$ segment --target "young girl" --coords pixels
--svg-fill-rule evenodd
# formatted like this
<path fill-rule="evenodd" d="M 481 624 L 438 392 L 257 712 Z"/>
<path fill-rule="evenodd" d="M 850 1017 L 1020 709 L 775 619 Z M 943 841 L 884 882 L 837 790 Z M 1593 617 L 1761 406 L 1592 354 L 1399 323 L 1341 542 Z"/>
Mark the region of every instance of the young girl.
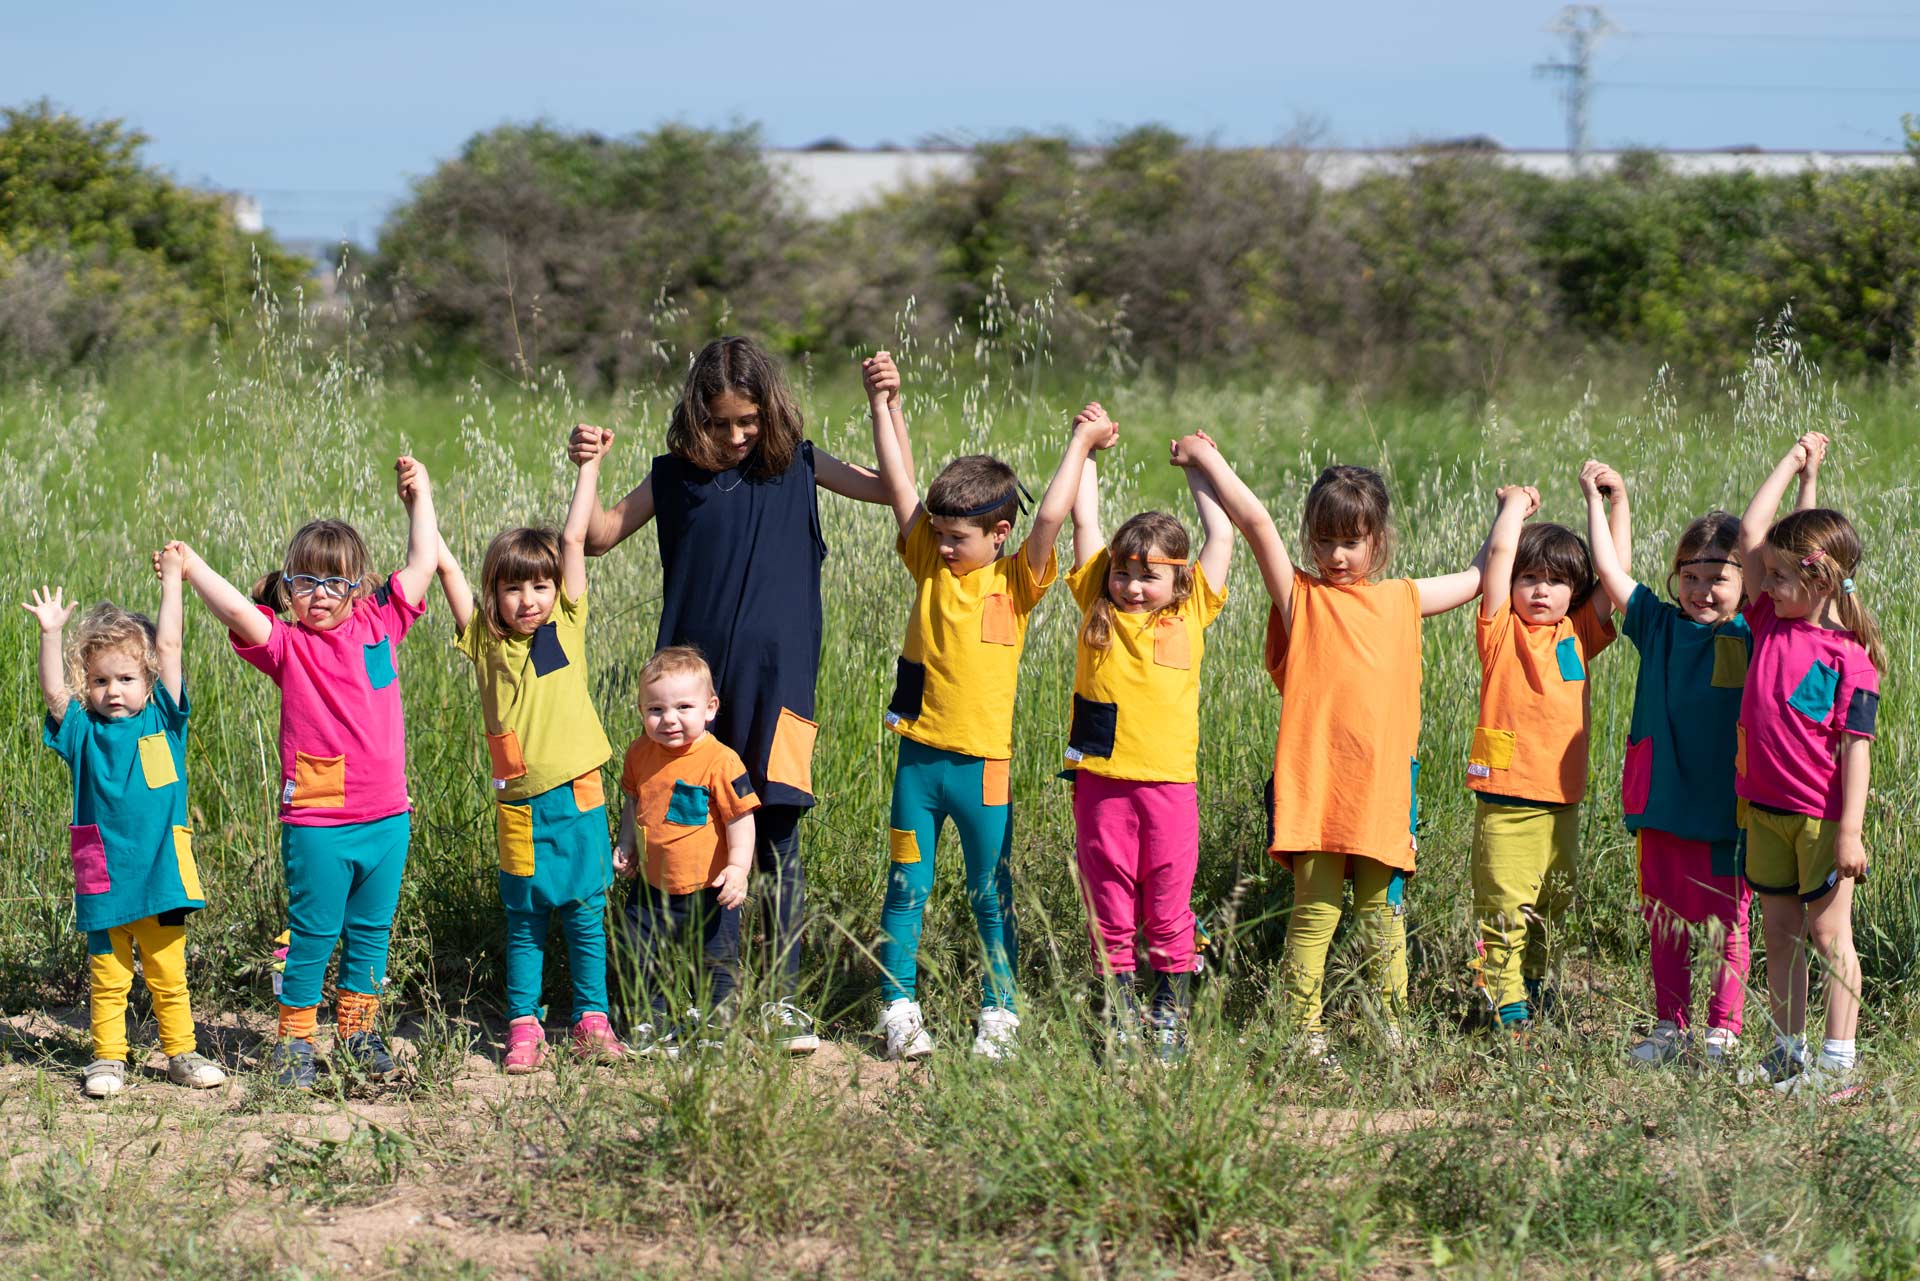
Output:
<path fill-rule="evenodd" d="M 1120 988 L 1112 1035 L 1120 1043 L 1140 1030 L 1133 1002 L 1136 930 L 1143 927 L 1155 980 L 1148 1021 L 1157 1053 L 1167 1062 L 1184 1056 L 1189 983 L 1194 964 L 1191 894 L 1199 855 L 1196 757 L 1199 739 L 1199 676 L 1206 630 L 1224 605 L 1233 530 L 1209 482 L 1179 441 L 1171 443 L 1171 462 L 1184 467 L 1204 534 L 1200 556 L 1189 561 L 1189 534 L 1177 519 L 1160 512 L 1142 512 L 1121 525 L 1107 544 L 1100 529 L 1097 469 L 1091 457 L 1083 467 L 1073 508 L 1075 566 L 1067 582 L 1083 613 L 1076 660 L 1073 721 L 1066 758 L 1072 772 L 1077 859 L 1097 965 Z M 1086 411 L 1108 421 L 1097 403 Z M 1212 442 L 1198 433 L 1192 444 Z"/>
<path fill-rule="evenodd" d="M 1479 592 L 1486 549 L 1463 571 L 1431 578 L 1376 581 L 1388 566 L 1392 536 L 1386 487 L 1370 468 L 1334 465 L 1324 470 L 1307 495 L 1302 535 L 1317 572 L 1297 571 L 1267 511 L 1204 438 L 1189 438 L 1180 449 L 1206 477 L 1257 560 L 1271 601 L 1265 663 L 1283 698 L 1271 788 L 1269 853 L 1294 873 L 1295 901 L 1286 936 L 1284 969 L 1288 1009 L 1310 1055 L 1326 1068 L 1336 1068 L 1321 1021 L 1325 961 L 1340 914 L 1344 883 L 1351 878 L 1371 982 L 1385 1014 L 1384 1035 L 1396 1045 L 1406 1001 L 1404 883 L 1414 870 L 1421 619 L 1462 606 Z"/>
<path fill-rule="evenodd" d="M 1738 519 L 1720 510 L 1695 519 L 1680 536 L 1666 581 L 1672 604 L 1632 578 L 1609 533 L 1605 492 L 1620 485 L 1614 469 L 1590 460 L 1581 471 L 1595 571 L 1613 609 L 1625 613 L 1621 631 L 1638 649 L 1640 661 L 1622 779 L 1625 825 L 1634 835 L 1643 916 L 1649 927 L 1656 1021 L 1652 1033 L 1628 1051 L 1634 1064 L 1659 1067 L 1691 1047 L 1691 926 L 1717 921 L 1722 929 L 1721 962 L 1710 992 L 1704 1049 L 1709 1061 L 1723 1062 L 1737 1043 L 1741 1028 L 1749 957 L 1748 928 L 1751 893 L 1739 871 L 1739 826 L 1733 778 L 1737 724 L 1753 634 L 1740 612 L 1745 582 L 1738 544 Z"/>
<path fill-rule="evenodd" d="M 1543 1007 L 1550 932 L 1569 903 L 1577 866 L 1579 805 L 1588 784 L 1589 661 L 1614 638 L 1611 601 L 1597 589 L 1588 544 L 1560 524 L 1522 525 L 1539 503 L 1536 490 L 1503 490 L 1501 513 L 1490 537 L 1476 639 L 1482 670 L 1479 712 L 1468 755 L 1467 784 L 1477 794 L 1470 861 L 1483 981 L 1501 1027 L 1519 1028 Z M 1619 560 L 1630 557 L 1629 511 L 1623 482 L 1610 471 L 1604 489 L 1611 504 L 1610 533 Z"/>
<path fill-rule="evenodd" d="M 562 533 L 521 527 L 496 535 L 485 552 L 478 605 L 457 562 L 441 542 L 439 576 L 456 624 L 455 646 L 476 668 L 492 776 L 501 895 L 507 917 L 507 1011 L 510 1023 L 503 1069 L 510 1074 L 530 1074 L 545 1060 L 546 1042 L 540 1019 L 544 946 L 552 914 L 558 912 L 567 942 L 572 988 L 572 1046 L 580 1054 L 618 1059 L 626 1052 L 609 1027 L 605 906 L 613 865 L 600 769 L 612 752 L 590 697 L 585 652 L 586 615 L 585 536 L 595 502 L 600 453 L 579 460 L 576 484 Z"/>
<path fill-rule="evenodd" d="M 819 1044 L 811 1019 L 796 1006 L 804 884 L 797 823 L 815 802 L 811 778 L 815 694 L 822 629 L 820 569 L 827 552 L 818 517 L 816 487 L 870 504 L 888 501 L 875 471 L 841 462 L 805 439 L 803 419 L 772 356 L 750 339 L 729 336 L 708 344 L 694 360 L 667 430 L 667 453 L 654 458 L 649 476 L 610 509 L 595 512 L 588 529 L 587 554 L 604 554 L 658 515 L 663 600 L 656 649 L 691 644 L 711 665 L 721 706 L 711 731 L 744 760 L 763 807 L 756 814 L 757 863 L 774 876 L 771 907 L 778 999 L 763 1011 L 768 1035 L 791 1052 L 812 1052 Z M 612 437 L 604 429 L 582 425 L 572 433 L 572 455 L 580 459 Z"/>
<path fill-rule="evenodd" d="M 43 587 L 24 606 L 40 625 L 38 673 L 47 710 L 42 739 L 68 766 L 73 782 L 71 854 L 75 880 L 75 923 L 87 935 L 93 1056 L 82 1077 L 86 1095 L 101 1099 L 124 1090 L 129 1046 L 125 1020 L 137 944 L 172 1082 L 191 1088 L 213 1088 L 226 1082 L 225 1072 L 197 1051 L 186 976 L 185 917 L 206 904 L 192 854 L 186 806 L 186 745 L 189 710 L 182 675 L 182 560 L 179 545 L 173 543 L 154 557 L 163 592 L 158 624 L 109 603 L 97 605 L 84 616 L 69 647 L 63 631 L 75 607 Z"/>
<path fill-rule="evenodd" d="M 1827 440 L 1809 432 L 1777 464 L 1747 509 L 1739 528 L 1743 563 L 1763 567 L 1756 596 L 1745 612 L 1753 633 L 1753 656 L 1742 698 L 1735 790 L 1747 803 L 1746 878 L 1761 897 L 1767 948 L 1766 969 L 1776 1045 L 1761 1061 L 1758 1072 L 1782 1093 L 1814 1092 L 1838 1098 L 1857 1090 L 1856 1034 L 1861 976 L 1850 930 L 1854 884 L 1868 872 L 1862 834 L 1869 783 L 1869 746 L 1875 734 L 1883 653 L 1876 622 L 1859 597 L 1855 577 L 1862 553 L 1859 537 L 1842 513 L 1812 506 L 1815 477 Z M 1827 1035 L 1818 1057 L 1808 1063 L 1803 1039 L 1808 996 L 1808 941 L 1826 963 Z M 1772 522 L 1788 482 L 1800 475 L 1803 509 Z"/>
<path fill-rule="evenodd" d="M 278 1037 L 265 1065 L 281 1086 L 310 1089 L 317 1076 L 313 1039 L 325 972 L 336 941 L 345 937 L 337 981 L 336 1048 L 372 1077 L 390 1077 L 396 1068 L 374 1023 L 410 833 L 403 718 L 395 649 L 420 615 L 439 560 L 440 543 L 427 473 L 412 457 L 396 461 L 399 495 L 411 518 L 407 562 L 380 587 L 371 580 L 368 547 L 351 525 L 335 520 L 312 520 L 293 535 L 280 568 L 256 583 L 252 600 L 186 550 L 187 580 L 229 631 L 235 652 L 281 689 L 279 807 L 290 933 L 282 985 Z"/>

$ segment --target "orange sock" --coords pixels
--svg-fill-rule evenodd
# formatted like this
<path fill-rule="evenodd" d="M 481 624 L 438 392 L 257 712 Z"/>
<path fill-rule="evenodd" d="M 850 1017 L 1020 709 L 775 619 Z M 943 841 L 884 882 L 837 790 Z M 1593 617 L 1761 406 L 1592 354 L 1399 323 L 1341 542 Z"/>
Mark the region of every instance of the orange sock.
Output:
<path fill-rule="evenodd" d="M 379 997 L 345 990 L 340 990 L 337 994 L 335 1015 L 336 1023 L 336 1036 L 343 1038 L 373 1030 L 375 1017 L 379 1004 Z"/>
<path fill-rule="evenodd" d="M 293 1007 L 282 1005 L 279 1012 L 278 1036 L 283 1039 L 297 1039 L 312 1040 L 317 1030 L 317 1006 Z"/>

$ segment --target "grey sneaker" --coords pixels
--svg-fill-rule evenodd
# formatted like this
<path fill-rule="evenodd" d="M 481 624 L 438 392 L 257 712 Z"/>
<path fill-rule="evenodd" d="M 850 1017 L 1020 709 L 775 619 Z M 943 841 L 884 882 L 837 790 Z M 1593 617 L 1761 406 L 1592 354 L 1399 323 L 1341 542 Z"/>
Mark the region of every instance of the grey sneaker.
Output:
<path fill-rule="evenodd" d="M 86 1096 L 94 1098 L 109 1098 L 121 1093 L 126 1087 L 126 1065 L 124 1061 L 112 1060 L 94 1060 L 88 1064 L 84 1072 L 83 1089 Z"/>
<path fill-rule="evenodd" d="M 1709 1028 L 1703 1040 L 1704 1057 L 1709 1065 L 1718 1068 L 1725 1068 L 1736 1052 L 1739 1044 L 1739 1034 L 1728 1028 Z"/>
<path fill-rule="evenodd" d="M 821 1043 L 812 1017 L 790 1002 L 783 1000 L 762 1005 L 761 1010 L 762 1027 L 765 1037 L 778 1048 L 790 1054 L 811 1054 L 820 1048 Z"/>
<path fill-rule="evenodd" d="M 274 1083 L 281 1087 L 309 1091 L 316 1085 L 318 1074 L 315 1047 L 311 1041 L 303 1038 L 289 1038 L 276 1041 L 262 1064 L 263 1069 L 272 1075 Z"/>
<path fill-rule="evenodd" d="M 216 1088 L 226 1083 L 227 1075 L 221 1067 L 195 1050 L 170 1057 L 167 1072 L 170 1081 L 174 1084 L 193 1089 L 209 1089 Z"/>
<path fill-rule="evenodd" d="M 1740 1071 L 1736 1079 L 1740 1085 L 1773 1085 L 1799 1075 L 1804 1070 L 1805 1064 L 1804 1056 L 1790 1051 L 1776 1043 L 1757 1063 Z"/>
<path fill-rule="evenodd" d="M 1636 1067 L 1655 1067 L 1667 1065 L 1679 1057 L 1691 1045 L 1691 1035 L 1672 1021 L 1660 1020 L 1647 1037 L 1630 1048 L 1629 1057 Z"/>
<path fill-rule="evenodd" d="M 1857 1064 L 1841 1067 L 1822 1055 L 1803 1067 L 1797 1074 L 1775 1082 L 1772 1086 L 1774 1092 L 1783 1096 L 1820 1102 L 1839 1102 L 1854 1096 L 1864 1088 Z"/>

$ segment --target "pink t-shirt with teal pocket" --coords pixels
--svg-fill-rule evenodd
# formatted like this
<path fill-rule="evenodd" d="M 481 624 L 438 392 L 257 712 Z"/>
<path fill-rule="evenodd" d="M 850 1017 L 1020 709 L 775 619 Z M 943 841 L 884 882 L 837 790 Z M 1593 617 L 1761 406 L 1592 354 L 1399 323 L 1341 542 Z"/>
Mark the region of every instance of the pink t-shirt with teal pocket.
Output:
<path fill-rule="evenodd" d="M 396 575 L 371 596 L 357 598 L 347 621 L 325 633 L 287 622 L 262 605 L 273 627 L 265 644 L 249 647 L 230 635 L 236 654 L 272 679 L 282 693 L 280 732 L 281 778 L 278 796 L 282 823 L 300 826 L 337 826 L 385 818 L 411 809 L 406 783 L 404 725 L 395 650 L 425 606 L 406 601 Z"/>
<path fill-rule="evenodd" d="M 1762 594 L 1744 611 L 1753 633 L 1753 650 L 1742 698 L 1736 760 L 1736 794 L 1754 805 L 1827 820 L 1841 817 L 1840 750 L 1849 736 L 1875 737 L 1879 691 L 1878 675 L 1866 650 L 1850 632 L 1826 629 L 1805 620 L 1778 618 L 1769 595 Z"/>

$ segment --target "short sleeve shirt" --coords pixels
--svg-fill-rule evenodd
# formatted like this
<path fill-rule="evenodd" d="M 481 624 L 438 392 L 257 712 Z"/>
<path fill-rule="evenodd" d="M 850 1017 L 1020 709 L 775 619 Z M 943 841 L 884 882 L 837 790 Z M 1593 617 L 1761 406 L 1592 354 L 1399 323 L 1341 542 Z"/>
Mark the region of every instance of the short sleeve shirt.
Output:
<path fill-rule="evenodd" d="M 316 631 L 301 623 L 288 623 L 263 606 L 272 628 L 266 643 L 249 647 L 230 635 L 236 654 L 271 678 L 281 691 L 279 816 L 283 823 L 298 826 L 337 826 L 389 817 L 408 810 L 404 729 L 396 649 L 425 606 L 405 600 L 397 575 L 373 595 L 357 598 L 347 619 L 331 631 Z"/>
<path fill-rule="evenodd" d="M 935 748 L 988 759 L 1011 758 L 1013 712 L 1020 660 L 1030 616 L 1057 574 L 1051 551 L 1043 573 L 1035 575 L 1022 549 L 963 575 L 952 572 L 940 558 L 936 534 L 922 515 L 896 544 L 916 584 L 916 594 L 893 696 L 885 719 L 888 726 L 905 737 Z"/>
<path fill-rule="evenodd" d="M 1738 615 L 1714 626 L 1695 622 L 1644 585 L 1635 586 L 1620 630 L 1639 651 L 1640 662 L 1622 779 L 1625 826 L 1632 831 L 1648 828 L 1691 841 L 1715 843 L 1735 840 L 1739 833 L 1734 777 L 1737 726 L 1753 640 L 1746 618 Z"/>
<path fill-rule="evenodd" d="M 638 846 L 644 849 L 644 874 L 648 884 L 668 894 L 688 894 L 707 888 L 728 863 L 727 826 L 762 805 L 741 758 L 710 732 L 677 752 L 643 736 L 633 741 L 625 755 L 620 786 L 632 806 Z"/>
<path fill-rule="evenodd" d="M 494 796 L 509 801 L 530 799 L 598 768 L 610 758 L 611 748 L 591 700 L 585 655 L 586 594 L 571 602 L 561 590 L 551 617 L 530 635 L 496 636 L 478 609 L 454 641 L 455 648 L 474 663 L 482 707 Z"/>
<path fill-rule="evenodd" d="M 1612 619 L 1599 617 L 1590 599 L 1550 626 L 1522 622 L 1509 603 L 1476 621 L 1476 641 L 1482 665 L 1480 715 L 1469 750 L 1468 784 L 1473 790 L 1546 805 L 1571 804 L 1583 799 L 1587 787 L 1590 702 L 1589 661 L 1615 638 Z"/>
<path fill-rule="evenodd" d="M 134 715 L 118 719 L 98 718 L 75 697 L 57 723 L 50 714 L 43 723 L 43 741 L 69 766 L 73 789 L 70 848 L 75 876 L 76 927 L 82 931 L 106 930 L 164 912 L 204 907 L 203 893 L 192 856 L 186 805 L 186 749 L 189 709 L 185 696 L 176 704 L 164 685 L 156 681 L 146 705 Z"/>
<path fill-rule="evenodd" d="M 1199 681 L 1205 631 L 1223 607 L 1226 591 L 1214 589 L 1197 563 L 1190 566 L 1192 588 L 1187 598 L 1171 609 L 1148 613 L 1110 609 L 1109 645 L 1103 649 L 1090 646 L 1082 633 L 1076 657 L 1074 716 L 1066 757 L 1067 766 L 1105 777 L 1139 781 L 1195 782 L 1199 731 Z M 1068 576 L 1068 585 L 1085 616 L 1105 594 L 1110 558 L 1104 549 Z"/>
<path fill-rule="evenodd" d="M 1826 629 L 1805 620 L 1780 620 L 1768 595 L 1762 594 L 1744 611 L 1753 634 L 1753 655 L 1740 710 L 1740 739 L 1736 749 L 1736 792 L 1755 805 L 1831 820 L 1841 816 L 1840 748 L 1850 736 L 1872 739 L 1876 735 L 1880 680 L 1866 650 L 1850 632 Z"/>

